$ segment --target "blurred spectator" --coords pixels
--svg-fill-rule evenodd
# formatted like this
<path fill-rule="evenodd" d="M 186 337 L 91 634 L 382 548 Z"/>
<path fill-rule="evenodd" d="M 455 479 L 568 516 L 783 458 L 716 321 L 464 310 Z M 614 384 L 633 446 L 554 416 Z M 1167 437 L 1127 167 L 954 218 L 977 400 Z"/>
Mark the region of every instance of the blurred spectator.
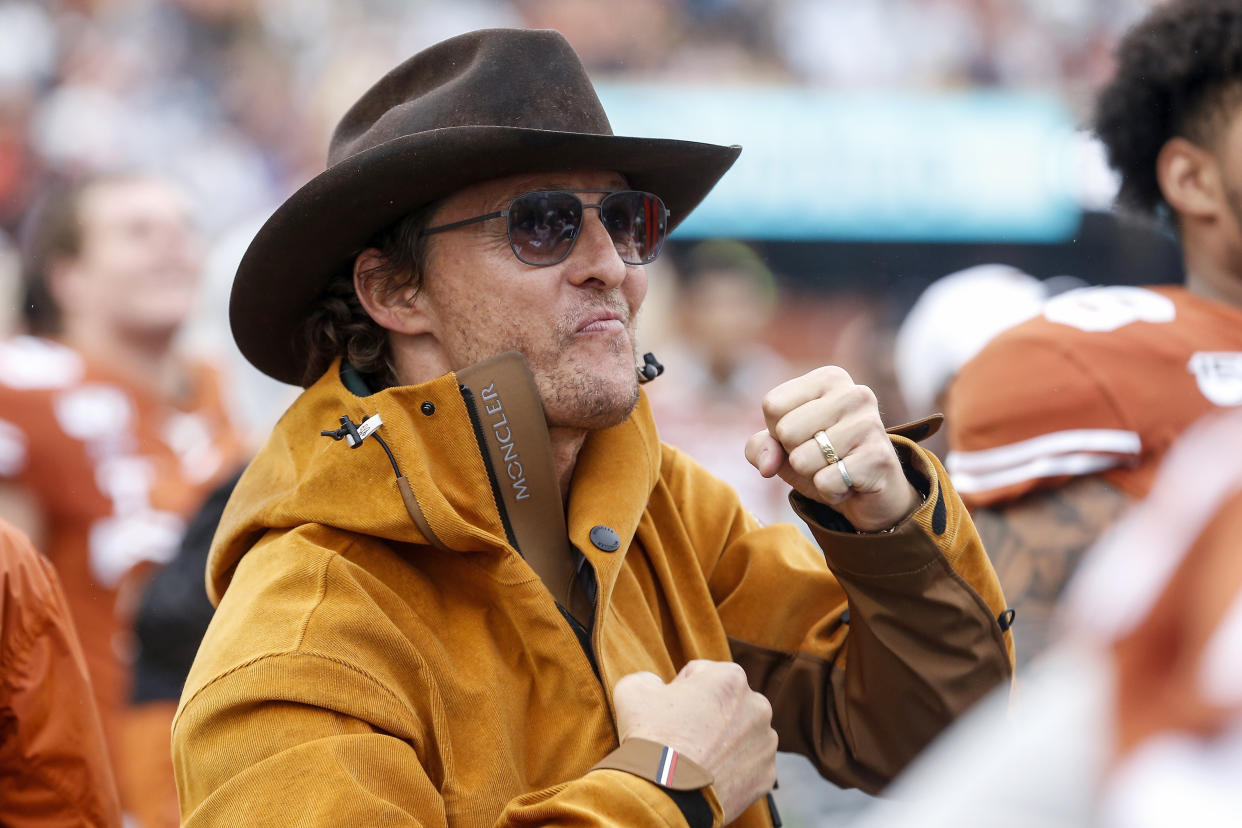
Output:
<path fill-rule="evenodd" d="M 1001 264 L 984 264 L 946 275 L 929 286 L 920 296 L 901 323 L 895 338 L 894 364 L 897 382 L 909 416 L 915 418 L 944 410 L 944 392 L 962 366 L 980 351 L 998 333 L 1037 314 L 1049 291 L 1043 282 L 1015 268 Z M 946 446 L 941 432 L 923 443 L 942 457 Z"/>
<path fill-rule="evenodd" d="M 229 421 L 215 371 L 206 365 L 184 362 L 172 345 L 193 303 L 200 267 L 185 199 L 167 182 L 137 174 L 89 179 L 49 195 L 32 216 L 23 241 L 24 320 L 28 334 L 0 344 L 0 514 L 30 531 L 58 570 L 82 642 L 126 810 L 146 826 L 178 823 L 168 740 L 173 708 L 129 707 L 132 614 L 136 591 L 152 564 L 168 561 L 177 547 L 187 515 L 221 476 L 234 470 L 241 446 Z M 158 743 L 132 743 L 126 723 L 161 718 Z M 151 758 L 156 756 L 161 774 L 152 773 Z"/>
<path fill-rule="evenodd" d="M 133 698 L 140 703 L 151 701 L 178 701 L 202 637 L 214 613 L 203 584 L 211 543 L 222 514 L 240 476 L 239 470 L 213 490 L 190 521 L 174 558 L 158 570 L 147 583 L 137 613 L 135 627 L 139 648 L 136 660 Z"/>
<path fill-rule="evenodd" d="M 903 398 L 911 415 L 921 416 L 943 408 L 943 394 L 949 382 L 963 365 L 998 333 L 1036 314 L 1046 294 L 1039 280 L 1015 268 L 1001 264 L 984 264 L 946 275 L 935 282 L 922 293 L 904 319 L 896 338 L 895 369 Z"/>
<path fill-rule="evenodd" d="M 841 0 L 776 0 L 773 12 L 776 37 L 794 72 L 813 84 L 854 89 L 1004 87 L 1057 93 L 1077 109 L 1087 102 L 1091 90 L 1104 80 L 1111 66 L 1107 46 L 1153 2 L 1149 0 L 1103 0 L 1085 3 L 1032 0 L 883 0 L 862 4 Z"/>
<path fill-rule="evenodd" d="M 1152 0 L 1102 0 L 1092 3 L 980 0 L 880 0 L 867 4 L 813 0 L 640 0 L 600 13 L 595 0 L 465 0 L 449 3 L 384 0 L 128 0 L 124 2 L 0 0 L 0 228 L 12 231 L 46 178 L 132 164 L 171 174 L 209 208 L 203 219 L 210 234 L 227 228 L 236 217 L 267 212 L 318 168 L 326 133 L 366 81 L 403 56 L 461 31 L 492 26 L 554 26 L 567 33 L 593 73 L 649 81 L 756 83 L 797 81 L 845 89 L 998 87 L 1049 91 L 1075 101 L 1104 77 L 1112 64 L 1106 47 Z"/>
<path fill-rule="evenodd" d="M 136 770 L 161 780 L 165 779 L 167 758 L 166 753 L 152 750 L 149 746 L 168 742 L 170 721 L 200 644 L 214 613 L 214 608 L 205 591 L 204 580 L 211 543 L 225 506 L 240 476 L 240 471 L 214 489 L 190 522 L 173 559 L 159 568 L 146 584 L 135 617 L 136 656 L 133 667 L 132 701 L 140 712 L 130 717 L 126 731 L 127 745 L 141 752 L 131 758 Z"/>
<path fill-rule="evenodd" d="M 753 248 L 734 241 L 717 240 L 700 243 L 689 252 L 681 268 L 682 277 L 674 304 L 672 326 L 679 336 L 656 355 L 668 366 L 664 377 L 645 386 L 662 440 L 683 450 L 738 491 L 741 501 L 764 523 L 783 521 L 797 524 L 787 498 L 788 488 L 779 478 L 765 479 L 746 461 L 742 448 L 754 433 L 766 427 L 759 401 L 774 386 L 797 375 L 781 356 L 763 343 L 777 303 L 777 285 L 773 275 Z"/>
<path fill-rule="evenodd" d="M 1181 241 L 1186 286 L 1085 288 L 1062 294 L 1046 302 L 1040 315 L 997 336 L 961 370 L 948 393 L 949 473 L 973 515 L 1017 618 L 1014 628 L 1021 658 L 1031 658 L 1043 645 L 1056 599 L 1082 553 L 1130 500 L 1146 495 L 1160 458 L 1179 433 L 1209 411 L 1242 405 L 1242 219 L 1236 198 L 1242 183 L 1237 157 L 1242 125 L 1242 6 L 1234 0 L 1179 0 L 1160 7 L 1126 35 L 1118 51 L 1118 73 L 1100 95 L 1095 127 L 1121 177 L 1120 203 L 1154 218 L 1169 217 Z"/>
<path fill-rule="evenodd" d="M 998 824 L 1023 828 L 1146 828 L 1183 824 L 1204 828 L 1236 826 L 1242 811 L 1242 681 L 1242 581 L 1242 465 L 1220 459 L 1242 457 L 1242 412 L 1218 413 L 1191 428 L 1171 449 L 1147 498 L 1129 509 L 1090 552 L 1061 605 L 1057 644 L 1035 661 L 1019 682 L 1020 692 L 1011 710 L 1007 692 L 984 700 L 933 744 L 890 789 L 891 806 L 850 828 L 981 828 Z"/>
<path fill-rule="evenodd" d="M 4 678 L 0 691 L 0 822 L 12 828 L 64 826 L 121 827 L 121 816 L 114 779 L 80 644 L 54 569 L 15 528 L 0 519 L 0 660 Z"/>

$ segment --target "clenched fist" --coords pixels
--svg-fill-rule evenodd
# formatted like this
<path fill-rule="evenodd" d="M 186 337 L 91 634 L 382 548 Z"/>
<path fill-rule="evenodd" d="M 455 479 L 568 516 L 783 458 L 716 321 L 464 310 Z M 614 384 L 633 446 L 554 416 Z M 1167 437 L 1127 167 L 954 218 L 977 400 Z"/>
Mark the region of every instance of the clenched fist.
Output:
<path fill-rule="evenodd" d="M 771 791 L 776 779 L 775 758 L 778 738 L 771 726 L 772 709 L 766 697 L 751 690 L 742 667 L 730 662 L 691 660 L 668 685 L 653 673 L 643 672 L 626 675 L 615 684 L 613 692 L 619 739 L 640 738 L 673 747 L 709 772 L 714 777 L 713 788 L 723 807 L 725 824 L 731 823 L 744 809 Z"/>
<path fill-rule="evenodd" d="M 765 478 L 778 475 L 802 495 L 830 506 L 844 515 L 856 528 L 867 532 L 889 529 L 917 508 L 922 498 L 907 479 L 880 417 L 875 395 L 868 387 L 855 384 L 847 372 L 836 366 L 826 366 L 777 386 L 766 395 L 762 403 L 767 429 L 752 436 L 746 446 L 746 457 Z M 831 447 L 840 462 L 831 462 L 826 448 Z"/>

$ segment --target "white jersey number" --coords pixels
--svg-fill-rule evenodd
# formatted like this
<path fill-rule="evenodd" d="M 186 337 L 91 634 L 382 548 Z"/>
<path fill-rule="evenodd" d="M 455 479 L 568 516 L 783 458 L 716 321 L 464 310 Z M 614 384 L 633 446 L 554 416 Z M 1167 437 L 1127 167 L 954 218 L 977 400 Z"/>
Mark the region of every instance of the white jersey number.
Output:
<path fill-rule="evenodd" d="M 1090 332 L 1102 332 L 1111 331 L 1135 322 L 1163 323 L 1172 321 L 1176 315 L 1174 303 L 1166 297 L 1147 289 L 1127 286 L 1108 286 L 1083 288 L 1066 292 L 1047 301 L 1044 308 L 1044 315 L 1050 321 Z"/>

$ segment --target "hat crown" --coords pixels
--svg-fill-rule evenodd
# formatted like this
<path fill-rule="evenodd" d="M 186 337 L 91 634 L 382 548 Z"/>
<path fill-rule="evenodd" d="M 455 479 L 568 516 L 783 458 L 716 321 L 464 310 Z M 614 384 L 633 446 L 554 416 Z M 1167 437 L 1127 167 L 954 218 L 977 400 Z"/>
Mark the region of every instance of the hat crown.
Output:
<path fill-rule="evenodd" d="M 421 51 L 391 71 L 367 91 L 344 116 L 332 136 L 328 158 L 329 167 L 395 138 L 446 128 L 478 126 L 507 127 L 612 136 L 612 129 L 583 65 L 563 35 L 552 30 L 489 29 L 462 34 Z"/>

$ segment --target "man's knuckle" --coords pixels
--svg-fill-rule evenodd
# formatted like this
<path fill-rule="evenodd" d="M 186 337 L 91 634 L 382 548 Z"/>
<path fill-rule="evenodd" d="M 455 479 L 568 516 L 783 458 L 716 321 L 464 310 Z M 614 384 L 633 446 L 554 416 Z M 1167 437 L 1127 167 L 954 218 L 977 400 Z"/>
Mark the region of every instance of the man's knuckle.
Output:
<path fill-rule="evenodd" d="M 849 373 L 843 368 L 836 365 L 821 366 L 813 371 L 811 375 L 817 380 L 826 384 L 838 384 L 842 382 L 852 382 Z"/>
<path fill-rule="evenodd" d="M 783 419 L 776 423 L 772 431 L 774 437 L 784 446 L 790 446 L 791 442 L 795 440 L 796 436 L 793 432 L 793 427 L 787 420 Z"/>
<path fill-rule="evenodd" d="M 851 406 L 857 409 L 866 409 L 875 405 L 877 400 L 875 393 L 871 388 L 865 385 L 854 385 L 845 392 L 845 398 Z"/>
<path fill-rule="evenodd" d="M 774 389 L 765 394 L 761 402 L 761 409 L 765 417 L 769 419 L 779 417 L 783 412 L 781 406 L 781 399 L 776 389 Z"/>

